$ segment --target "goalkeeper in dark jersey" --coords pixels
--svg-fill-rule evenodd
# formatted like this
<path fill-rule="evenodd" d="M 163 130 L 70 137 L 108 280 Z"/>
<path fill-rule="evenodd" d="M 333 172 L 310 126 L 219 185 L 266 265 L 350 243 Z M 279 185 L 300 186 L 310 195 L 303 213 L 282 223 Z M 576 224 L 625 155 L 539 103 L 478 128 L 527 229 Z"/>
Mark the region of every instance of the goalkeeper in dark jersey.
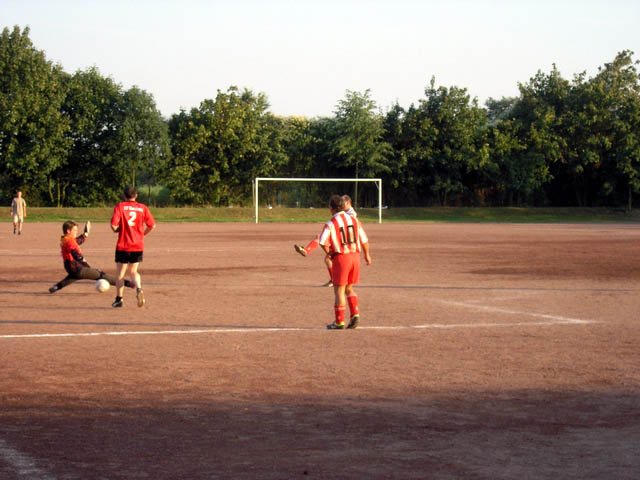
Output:
<path fill-rule="evenodd" d="M 62 227 L 63 235 L 60 240 L 61 252 L 64 267 L 67 273 L 66 277 L 51 287 L 48 292 L 53 293 L 78 280 L 97 280 L 102 278 L 108 281 L 112 285 L 116 285 L 116 280 L 115 276 L 107 274 L 100 270 L 91 267 L 83 256 L 80 245 L 84 243 L 90 232 L 90 221 L 85 225 L 83 234 L 78 235 L 78 228 L 76 223 L 72 221 L 65 221 Z M 124 285 L 133 289 L 133 284 L 127 280 Z"/>

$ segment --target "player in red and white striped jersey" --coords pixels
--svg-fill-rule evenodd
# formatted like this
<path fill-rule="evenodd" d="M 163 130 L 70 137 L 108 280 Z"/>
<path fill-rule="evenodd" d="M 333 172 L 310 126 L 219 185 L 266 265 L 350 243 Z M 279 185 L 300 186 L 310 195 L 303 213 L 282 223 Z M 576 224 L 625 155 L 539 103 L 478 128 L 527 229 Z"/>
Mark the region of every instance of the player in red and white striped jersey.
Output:
<path fill-rule="evenodd" d="M 309 254 L 319 246 L 320 235 L 319 235 L 304 247 L 300 245 L 294 244 L 294 249 L 301 255 L 306 257 Z M 347 214 L 354 217 L 358 216 L 351 204 L 351 197 L 346 194 L 342 196 L 344 203 L 344 209 Z M 322 286 L 334 287 L 331 279 L 332 275 L 332 260 L 330 255 L 326 255 L 324 259 L 325 264 L 329 273 L 329 281 Z"/>
<path fill-rule="evenodd" d="M 332 275 L 335 296 L 334 311 L 335 321 L 327 326 L 328 329 L 344 329 L 346 306 L 348 302 L 350 313 L 350 321 L 347 328 L 357 328 L 360 317 L 358 298 L 352 286 L 358 284 L 360 275 L 360 251 L 364 253 L 366 263 L 370 266 L 372 262 L 369 250 L 369 242 L 365 231 L 356 216 L 348 215 L 344 210 L 344 198 L 338 195 L 334 195 L 330 198 L 329 207 L 333 215 L 325 225 L 319 239 L 319 243 L 333 262 Z"/>

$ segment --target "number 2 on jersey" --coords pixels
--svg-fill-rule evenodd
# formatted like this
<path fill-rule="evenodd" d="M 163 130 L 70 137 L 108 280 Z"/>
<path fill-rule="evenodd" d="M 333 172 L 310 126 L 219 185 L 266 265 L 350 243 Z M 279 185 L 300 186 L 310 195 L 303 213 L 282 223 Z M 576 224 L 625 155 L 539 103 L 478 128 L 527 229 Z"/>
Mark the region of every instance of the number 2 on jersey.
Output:
<path fill-rule="evenodd" d="M 135 225 L 135 221 L 137 214 L 138 213 L 134 211 L 130 211 L 128 212 L 129 216 L 128 222 L 127 222 L 129 226 L 134 227 Z"/>

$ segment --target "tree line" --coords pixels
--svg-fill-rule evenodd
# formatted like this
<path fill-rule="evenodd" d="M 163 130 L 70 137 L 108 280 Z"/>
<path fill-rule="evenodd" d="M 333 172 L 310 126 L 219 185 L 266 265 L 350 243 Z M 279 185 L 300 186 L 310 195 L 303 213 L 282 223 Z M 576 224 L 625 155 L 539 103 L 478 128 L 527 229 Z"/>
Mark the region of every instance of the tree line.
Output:
<path fill-rule="evenodd" d="M 623 50 L 588 79 L 585 72 L 565 80 L 554 65 L 549 73 L 539 72 L 519 87 L 519 96 L 488 100 L 483 107 L 462 88 L 437 86 L 433 77 L 419 100 L 405 109 L 397 103 L 383 113 L 369 92 L 346 91 L 330 118 L 281 117 L 270 113 L 267 95 L 232 86 L 201 102 L 199 107 L 163 118 L 151 94 L 136 86 L 127 90 L 92 67 L 70 74 L 51 62 L 29 40 L 29 28 L 4 28 L 0 37 L 0 195 L 6 203 L 20 188 L 35 206 L 92 206 L 110 204 L 119 199 L 123 185 L 160 185 L 167 193 L 167 202 L 173 205 L 211 205 L 250 204 L 252 179 L 258 176 L 296 177 L 383 178 L 384 203 L 391 206 L 468 205 L 519 206 L 622 206 L 631 209 L 640 190 L 640 79 L 631 50 Z M 367 203 L 365 191 L 353 200 Z M 314 190 L 326 198 L 328 186 Z"/>

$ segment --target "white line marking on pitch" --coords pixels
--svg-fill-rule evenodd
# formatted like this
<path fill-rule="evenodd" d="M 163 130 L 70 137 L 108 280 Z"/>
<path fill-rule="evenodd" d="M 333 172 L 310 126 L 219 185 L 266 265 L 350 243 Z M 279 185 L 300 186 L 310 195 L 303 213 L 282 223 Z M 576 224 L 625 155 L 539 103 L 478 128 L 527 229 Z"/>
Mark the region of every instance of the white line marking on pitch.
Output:
<path fill-rule="evenodd" d="M 503 302 L 507 301 L 520 300 L 533 296 L 538 296 L 542 292 L 537 291 L 533 292 L 523 292 L 517 295 L 508 295 L 495 297 L 491 297 L 492 302 Z M 465 304 L 470 306 L 487 301 L 485 299 L 470 299 L 465 302 Z M 440 302 L 445 302 L 444 300 Z"/>
<path fill-rule="evenodd" d="M 483 311 L 509 314 L 516 315 L 523 315 L 550 320 L 544 324 L 559 324 L 557 323 L 570 324 L 601 323 L 600 321 L 578 319 L 555 315 L 530 312 L 525 312 L 490 306 L 486 306 L 463 303 L 463 302 L 448 301 L 440 300 L 440 303 L 474 309 Z M 514 326 L 518 324 L 510 324 Z"/>
<path fill-rule="evenodd" d="M 9 466 L 17 472 L 19 476 L 32 480 L 56 480 L 55 477 L 48 473 L 37 467 L 34 460 L 25 454 L 13 448 L 7 444 L 7 442 L 0 438 L 0 458 L 4 460 Z"/>
<path fill-rule="evenodd" d="M 7 338 L 32 338 L 55 337 L 80 337 L 103 336 L 149 335 L 194 334 L 227 333 L 262 332 L 287 331 L 302 331 L 319 330 L 321 329 L 307 328 L 281 327 L 263 328 L 249 328 L 219 328 L 188 330 L 169 330 L 147 331 L 119 331 L 97 332 L 75 333 L 43 334 L 27 334 L 1 335 L 0 339 Z"/>
<path fill-rule="evenodd" d="M 565 321 L 551 321 L 529 322 L 507 322 L 460 324 L 433 324 L 409 326 L 380 326 L 358 327 L 358 329 L 371 329 L 382 330 L 389 329 L 393 330 L 406 329 L 442 329 L 465 328 L 480 328 L 497 327 L 530 326 L 574 325 L 581 324 L 601 323 L 597 321 L 582 320 L 572 319 L 568 319 Z"/>
<path fill-rule="evenodd" d="M 26 338 L 86 337 L 142 335 L 170 335 L 193 334 L 241 333 L 277 332 L 296 331 L 327 331 L 323 328 L 282 327 L 260 328 L 246 327 L 248 328 L 220 328 L 189 330 L 129 331 L 88 332 L 84 333 L 32 334 L 18 334 L 0 335 L 0 339 Z M 397 330 L 422 329 L 482 328 L 491 327 L 526 326 L 544 326 L 553 325 L 602 323 L 598 321 L 573 319 L 548 315 L 534 314 L 529 315 L 547 318 L 549 320 L 538 322 L 505 322 L 449 324 L 402 325 L 394 326 L 360 326 L 357 330 Z M 519 313 L 527 315 L 528 313 L 500 310 L 507 313 Z"/>

